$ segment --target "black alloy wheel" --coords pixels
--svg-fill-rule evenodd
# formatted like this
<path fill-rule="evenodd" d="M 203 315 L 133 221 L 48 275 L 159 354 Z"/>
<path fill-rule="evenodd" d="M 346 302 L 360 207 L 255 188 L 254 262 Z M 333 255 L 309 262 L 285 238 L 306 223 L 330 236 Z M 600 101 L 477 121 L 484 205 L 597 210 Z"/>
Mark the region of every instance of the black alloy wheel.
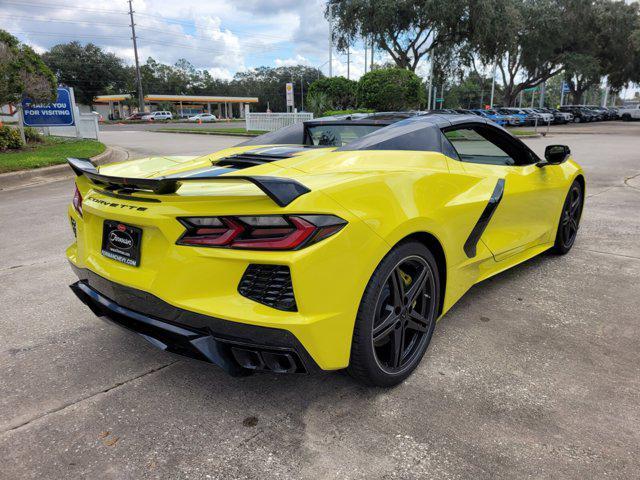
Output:
<path fill-rule="evenodd" d="M 554 247 L 555 251 L 562 254 L 567 253 L 572 247 L 576 239 L 583 208 L 583 190 L 581 185 L 578 181 L 574 181 L 570 188 L 564 203 Z"/>
<path fill-rule="evenodd" d="M 376 360 L 381 369 L 389 373 L 399 373 L 410 364 L 414 356 L 419 352 L 434 319 L 434 274 L 424 258 L 417 256 L 410 256 L 398 263 L 388 276 L 378 299 L 371 339 Z"/>
<path fill-rule="evenodd" d="M 427 348 L 434 330 L 438 312 L 440 289 L 437 265 L 431 252 L 421 243 L 409 242 L 394 248 L 383 260 L 374 273 L 363 296 L 354 331 L 349 374 L 369 385 L 386 386 L 394 385 L 405 379 L 419 363 Z"/>

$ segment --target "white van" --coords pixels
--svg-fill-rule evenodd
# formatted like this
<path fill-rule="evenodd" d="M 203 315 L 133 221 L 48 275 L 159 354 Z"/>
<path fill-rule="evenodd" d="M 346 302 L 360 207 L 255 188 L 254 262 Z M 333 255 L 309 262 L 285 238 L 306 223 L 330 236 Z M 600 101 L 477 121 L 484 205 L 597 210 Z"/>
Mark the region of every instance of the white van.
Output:
<path fill-rule="evenodd" d="M 157 111 L 144 115 L 141 119 L 146 121 L 150 120 L 169 120 L 173 119 L 173 116 L 171 112 L 167 111 Z"/>

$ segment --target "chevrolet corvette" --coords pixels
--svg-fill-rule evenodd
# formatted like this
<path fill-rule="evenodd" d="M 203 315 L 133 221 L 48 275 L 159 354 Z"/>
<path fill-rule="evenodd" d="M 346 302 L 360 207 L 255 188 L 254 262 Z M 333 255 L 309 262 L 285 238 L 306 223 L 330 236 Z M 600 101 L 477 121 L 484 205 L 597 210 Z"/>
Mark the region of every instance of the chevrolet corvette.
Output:
<path fill-rule="evenodd" d="M 391 386 L 404 380 L 417 367 L 429 345 L 437 322 L 471 286 L 548 250 L 565 255 L 575 243 L 585 196 L 585 178 L 566 145 L 548 145 L 543 159 L 500 126 L 474 115 L 392 113 L 316 119 L 257 137 L 238 146 L 200 157 L 155 157 L 95 167 L 88 159 L 68 159 L 76 175 L 75 192 L 68 213 L 75 240 L 65 253 L 79 279 L 70 288 L 96 315 L 134 332 L 162 350 L 216 364 L 231 375 L 244 375 L 259 370 L 281 373 L 298 373 L 344 369 L 366 385 Z"/>

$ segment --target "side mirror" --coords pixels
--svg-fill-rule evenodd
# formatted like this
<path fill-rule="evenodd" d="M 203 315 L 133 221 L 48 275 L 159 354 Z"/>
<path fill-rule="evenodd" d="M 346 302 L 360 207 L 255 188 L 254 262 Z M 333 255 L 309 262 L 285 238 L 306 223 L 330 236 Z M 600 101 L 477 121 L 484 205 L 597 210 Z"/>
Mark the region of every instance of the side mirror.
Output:
<path fill-rule="evenodd" d="M 550 145 L 545 148 L 545 158 L 547 163 L 554 165 L 560 164 L 567 160 L 571 152 L 569 147 L 565 145 Z"/>

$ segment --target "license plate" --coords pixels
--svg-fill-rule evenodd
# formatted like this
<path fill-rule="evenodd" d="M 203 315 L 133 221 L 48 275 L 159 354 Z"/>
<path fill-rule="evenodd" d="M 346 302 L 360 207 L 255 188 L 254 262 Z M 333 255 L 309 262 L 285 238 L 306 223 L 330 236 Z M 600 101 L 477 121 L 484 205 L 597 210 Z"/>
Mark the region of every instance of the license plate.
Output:
<path fill-rule="evenodd" d="M 131 266 L 138 266 L 140 261 L 140 252 L 142 233 L 142 229 L 124 224 L 116 221 L 105 220 L 103 226 L 102 249 L 101 254 L 107 257 Z"/>

